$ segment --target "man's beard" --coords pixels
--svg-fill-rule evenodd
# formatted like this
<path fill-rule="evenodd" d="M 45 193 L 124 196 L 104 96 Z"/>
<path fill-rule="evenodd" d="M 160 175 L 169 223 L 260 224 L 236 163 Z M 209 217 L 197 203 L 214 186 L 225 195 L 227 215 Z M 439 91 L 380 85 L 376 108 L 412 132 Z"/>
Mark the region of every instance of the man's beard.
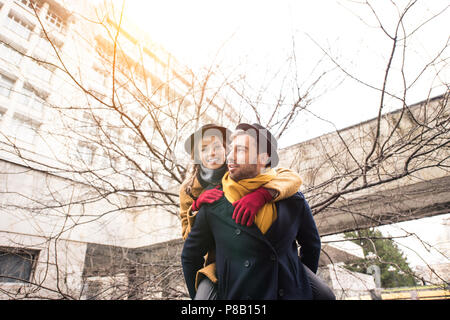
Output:
<path fill-rule="evenodd" d="M 252 178 L 258 175 L 257 169 L 257 165 L 255 164 L 251 164 L 249 165 L 239 166 L 239 170 L 233 174 L 230 171 L 229 175 L 232 180 L 236 181 L 240 181 L 240 180 Z"/>

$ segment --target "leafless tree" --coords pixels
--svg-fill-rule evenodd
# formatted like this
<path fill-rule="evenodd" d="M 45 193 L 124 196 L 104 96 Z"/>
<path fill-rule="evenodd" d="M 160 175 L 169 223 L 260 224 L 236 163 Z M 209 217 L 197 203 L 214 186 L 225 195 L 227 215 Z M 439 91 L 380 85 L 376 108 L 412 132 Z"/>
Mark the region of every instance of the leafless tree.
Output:
<path fill-rule="evenodd" d="M 217 122 L 231 126 L 243 119 L 254 119 L 269 128 L 280 138 L 306 114 L 314 114 L 314 100 L 327 93 L 322 87 L 327 77 L 336 73 L 378 93 L 378 114 L 376 120 L 359 125 L 356 130 L 336 129 L 334 133 L 282 151 L 286 164 L 300 173 L 304 181 L 303 189 L 317 219 L 333 227 L 332 218 L 338 214 L 344 214 L 356 222 L 345 228 L 328 229 L 324 235 L 417 218 L 404 210 L 399 199 L 412 197 L 417 190 L 385 196 L 383 192 L 411 182 L 418 183 L 427 173 L 442 179 L 432 185 L 436 193 L 445 192 L 449 162 L 449 128 L 448 83 L 441 81 L 448 88 L 437 100 L 429 95 L 421 105 L 408 105 L 410 90 L 431 70 L 438 80 L 448 62 L 448 40 L 412 77 L 407 74 L 410 43 L 421 29 L 446 13 L 448 7 L 417 22 L 412 28 L 405 22 L 419 1 L 412 1 L 403 6 L 390 2 L 397 17 L 393 27 L 381 19 L 376 7 L 369 1 L 355 3 L 367 7 L 379 30 L 391 43 L 381 83 L 371 84 L 349 69 L 316 39 L 310 38 L 323 52 L 309 78 L 299 74 L 295 46 L 296 34 L 292 36 L 293 49 L 277 71 L 269 73 L 260 87 L 255 87 L 250 77 L 238 69 L 224 70 L 219 63 L 194 71 L 181 64 L 169 53 L 149 40 L 142 44 L 123 27 L 123 7 L 116 8 L 108 1 L 103 9 L 90 16 L 75 12 L 71 18 L 77 26 L 68 37 L 74 44 L 61 44 L 42 19 L 39 2 L 31 2 L 41 37 L 52 53 L 45 59 L 5 42 L 5 46 L 20 53 L 26 59 L 53 71 L 56 93 L 49 97 L 42 97 L 46 121 L 29 122 L 29 127 L 36 132 L 33 151 L 8 133 L 1 133 L 1 152 L 5 160 L 0 169 L 4 181 L 17 177 L 32 189 L 22 188 L 21 183 L 0 184 L 1 195 L 0 210 L 11 216 L 11 221 L 20 224 L 25 220 L 37 232 L 43 231 L 43 241 L 35 239 L 32 245 L 41 248 L 39 256 L 31 256 L 30 261 L 45 262 L 48 267 L 33 275 L 28 286 L 1 290 L 7 298 L 29 298 L 52 297 L 60 299 L 101 299 L 186 298 L 179 258 L 181 241 L 176 240 L 161 246 L 126 250 L 119 244 L 105 246 L 90 244 L 76 250 L 86 250 L 86 260 L 78 262 L 83 273 L 83 284 L 76 283 L 74 267 L 62 261 L 69 261 L 67 254 L 59 257 L 72 233 L 108 228 L 111 221 L 123 221 L 142 212 L 163 212 L 168 217 L 178 216 L 178 188 L 188 172 L 189 161 L 183 157 L 183 139 L 202 123 Z M 389 203 L 388 211 L 380 214 L 379 209 L 361 204 L 368 200 Z M 387 114 L 390 104 L 399 104 L 402 108 Z M 399 78 L 402 84 L 402 90 L 390 90 Z M 52 277 L 56 286 L 48 286 L 46 280 Z M 95 243 L 95 237 L 83 238 Z M 109 229 L 113 236 L 118 227 Z"/>
<path fill-rule="evenodd" d="M 344 76 L 362 89 L 369 89 L 378 94 L 378 111 L 375 119 L 344 129 L 335 128 L 334 132 L 298 145 L 285 152 L 286 163 L 300 172 L 305 182 L 305 193 L 312 207 L 316 220 L 322 228 L 322 234 L 329 234 L 394 223 L 436 214 L 448 213 L 448 195 L 444 191 L 448 185 L 449 155 L 449 85 L 445 75 L 448 70 L 448 37 L 428 59 L 413 66 L 409 64 L 417 34 L 430 23 L 448 14 L 448 5 L 429 15 L 424 14 L 422 20 L 411 22 L 412 11 L 420 9 L 420 3 L 416 1 L 388 3 L 396 20 L 383 20 L 380 10 L 372 1 L 349 1 L 344 4 L 349 7 L 360 6 L 367 8 L 370 18 L 359 16 L 361 23 L 368 24 L 377 29 L 390 43 L 390 50 L 385 56 L 385 66 L 380 72 L 379 83 L 370 82 L 356 70 L 351 68 L 344 57 L 337 57 L 315 39 L 310 38 Z M 424 101 L 413 105 L 409 103 L 418 83 L 430 78 L 424 90 Z M 438 274 L 428 265 L 438 284 L 449 280 L 447 274 Z M 396 104 L 401 108 L 388 112 L 384 110 L 393 110 Z M 439 92 L 439 96 L 432 96 L 432 92 Z M 410 238 L 416 235 L 406 233 Z M 442 258 L 447 256 L 441 251 Z"/>

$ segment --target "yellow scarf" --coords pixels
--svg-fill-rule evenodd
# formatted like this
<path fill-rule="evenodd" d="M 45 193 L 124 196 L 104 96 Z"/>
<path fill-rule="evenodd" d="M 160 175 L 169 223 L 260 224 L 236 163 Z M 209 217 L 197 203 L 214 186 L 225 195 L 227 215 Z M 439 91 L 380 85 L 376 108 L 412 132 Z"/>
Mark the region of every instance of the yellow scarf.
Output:
<path fill-rule="evenodd" d="M 222 182 L 224 194 L 228 201 L 232 203 L 240 199 L 247 194 L 248 194 L 270 181 L 277 175 L 275 169 L 271 169 L 253 178 L 245 179 L 239 181 L 235 181 L 229 177 L 229 172 L 226 172 L 222 179 Z M 277 217 L 277 214 L 275 205 L 272 201 L 271 203 L 266 203 L 258 212 L 255 218 L 255 223 L 262 233 L 265 234 Z"/>

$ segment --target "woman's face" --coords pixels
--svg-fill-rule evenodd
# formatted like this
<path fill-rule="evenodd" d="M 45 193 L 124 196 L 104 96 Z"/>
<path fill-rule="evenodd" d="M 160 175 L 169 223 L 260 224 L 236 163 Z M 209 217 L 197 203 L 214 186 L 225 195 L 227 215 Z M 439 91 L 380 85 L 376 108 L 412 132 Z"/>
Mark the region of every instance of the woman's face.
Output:
<path fill-rule="evenodd" d="M 198 144 L 198 154 L 200 155 L 200 159 L 204 167 L 211 169 L 217 169 L 221 167 L 225 163 L 226 155 L 226 151 L 223 145 L 222 137 L 212 136 L 207 136 L 202 138 L 201 143 Z"/>

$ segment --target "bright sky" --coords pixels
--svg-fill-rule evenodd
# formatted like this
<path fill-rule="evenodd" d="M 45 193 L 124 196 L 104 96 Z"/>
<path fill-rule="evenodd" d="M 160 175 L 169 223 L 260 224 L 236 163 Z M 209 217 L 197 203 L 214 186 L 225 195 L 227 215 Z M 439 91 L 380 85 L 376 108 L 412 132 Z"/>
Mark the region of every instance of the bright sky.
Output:
<path fill-rule="evenodd" d="M 211 64 L 220 64 L 223 69 L 240 66 L 255 88 L 266 79 L 267 70 L 273 74 L 292 52 L 294 45 L 297 62 L 297 74 L 300 85 L 307 86 L 324 70 L 335 66 L 328 60 L 323 62 L 317 70 L 313 68 L 324 55 L 312 39 L 330 52 L 341 65 L 357 77 L 377 87 L 381 86 L 392 43 L 377 26 L 377 22 L 368 7 L 351 0 L 327 0 L 305 1 L 281 0 L 189 0 L 125 0 L 125 15 L 147 31 L 152 39 L 161 44 L 183 62 L 193 68 Z M 283 147 L 335 130 L 327 121 L 333 122 L 338 128 L 343 128 L 376 116 L 380 99 L 378 93 L 348 78 L 344 82 L 344 74 L 337 70 L 328 76 L 316 90 L 314 96 L 325 93 L 309 108 L 325 122 L 307 113 L 303 113 L 296 123 L 279 143 Z M 445 12 L 408 38 L 409 53 L 406 58 L 406 77 L 412 80 L 448 40 L 450 27 L 450 12 L 448 1 L 444 0 L 419 1 L 408 14 L 404 27 L 410 31 L 447 7 Z M 410 104 L 424 100 L 429 93 L 430 85 L 434 88 L 431 97 L 443 92 L 442 83 L 450 83 L 448 66 L 437 78 L 432 74 L 424 74 L 426 81 L 416 83 L 407 99 Z M 393 33 L 395 25 L 391 21 L 397 18 L 396 10 L 389 1 L 376 0 L 373 6 L 389 33 Z M 389 99 L 385 111 L 396 109 L 400 106 Z M 271 86 L 275 92 L 266 99 L 269 105 L 274 102 L 277 86 Z M 398 72 L 389 80 L 400 85 L 401 81 Z M 408 1 L 400 0 L 395 2 L 402 8 Z M 401 87 L 392 87 L 388 89 L 398 94 Z M 286 73 L 295 73 L 294 66 L 290 65 Z M 399 60 L 394 62 L 396 71 L 400 69 Z M 441 60 L 437 64 L 436 69 L 443 69 Z M 443 55 L 449 59 L 449 49 Z M 114 0 L 120 6 L 122 0 Z"/>
<path fill-rule="evenodd" d="M 386 236 L 400 237 L 404 236 L 408 233 L 414 233 L 421 238 L 418 238 L 413 235 L 406 238 L 399 238 L 395 239 L 398 246 L 406 255 L 411 266 L 416 265 L 425 265 L 425 262 L 429 264 L 449 263 L 450 243 L 450 214 L 436 216 L 390 225 L 383 226 L 378 229 Z"/>
<path fill-rule="evenodd" d="M 314 69 L 323 54 L 313 40 L 329 51 L 342 66 L 355 76 L 377 87 L 381 86 L 392 43 L 377 26 L 377 22 L 367 6 L 360 5 L 364 1 L 344 0 L 326 0 L 306 1 L 284 0 L 189 0 L 125 0 L 125 16 L 146 30 L 154 41 L 161 44 L 181 61 L 193 68 L 219 63 L 224 68 L 240 66 L 256 88 L 267 71 L 274 72 L 282 65 L 294 46 L 297 66 L 298 83 L 306 86 L 319 73 L 334 66 L 327 60 L 321 66 L 321 70 Z M 295 124 L 279 142 L 281 147 L 300 142 L 334 130 L 327 121 L 333 122 L 339 129 L 375 117 L 378 111 L 379 93 L 343 76 L 342 72 L 336 71 L 327 77 L 316 93 L 324 93 L 319 99 L 315 100 L 310 110 L 326 122 L 303 112 Z M 440 51 L 449 40 L 450 22 L 450 12 L 448 0 L 419 1 L 408 14 L 404 26 L 409 32 L 446 8 L 444 13 L 424 24 L 423 28 L 408 37 L 405 76 L 410 83 L 436 53 Z M 439 60 L 434 61 L 433 72 L 423 74 L 424 81 L 418 81 L 412 88 L 407 98 L 407 103 L 412 104 L 445 92 L 442 85 L 450 83 L 450 71 L 443 59 L 449 59 L 450 54 L 448 48 Z M 391 22 L 399 16 L 391 1 L 375 0 L 373 5 L 388 32 L 393 33 L 395 25 Z M 394 60 L 394 71 L 390 79 L 395 84 L 387 88 L 398 95 L 401 91 L 400 60 Z M 398 108 L 394 101 L 387 99 L 386 112 Z M 403 8 L 408 0 L 394 1 Z M 284 72 L 293 72 L 294 65 Z M 421 264 L 416 258 L 413 264 Z M 427 235 L 434 234 L 425 229 Z M 120 5 L 122 0 L 114 0 Z M 437 69 L 441 72 L 436 76 Z M 418 247 L 416 242 L 412 246 Z"/>

